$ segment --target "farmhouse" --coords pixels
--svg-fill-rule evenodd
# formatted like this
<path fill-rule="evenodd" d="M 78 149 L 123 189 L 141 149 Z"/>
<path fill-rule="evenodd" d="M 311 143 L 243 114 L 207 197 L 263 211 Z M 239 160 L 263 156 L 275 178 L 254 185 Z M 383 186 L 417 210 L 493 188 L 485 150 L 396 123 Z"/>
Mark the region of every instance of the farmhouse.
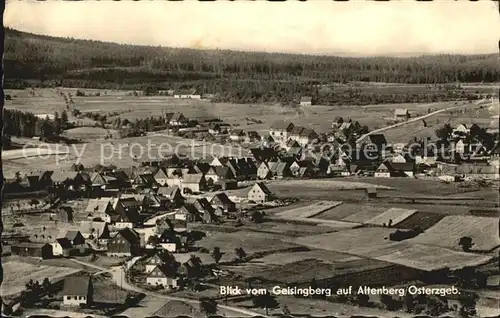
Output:
<path fill-rule="evenodd" d="M 109 240 L 107 248 L 107 255 L 111 256 L 126 257 L 134 256 L 140 254 L 140 235 L 134 230 L 130 228 L 125 228 L 120 230 Z"/>
<path fill-rule="evenodd" d="M 232 201 L 229 198 L 226 193 L 218 193 L 211 199 L 210 204 L 215 208 L 222 208 L 222 211 L 227 212 L 232 212 L 236 210 L 236 204 Z"/>
<path fill-rule="evenodd" d="M 196 199 L 193 203 L 193 205 L 197 210 L 199 214 L 203 215 L 207 213 L 211 213 L 211 215 L 214 211 L 214 209 L 210 203 L 206 198 L 198 198 L 200 199 Z"/>
<path fill-rule="evenodd" d="M 224 180 L 233 179 L 236 177 L 230 168 L 225 166 L 214 166 L 216 167 L 211 167 L 207 173 L 206 172 L 205 179 L 206 179 L 208 183 L 214 183 L 220 180 Z"/>
<path fill-rule="evenodd" d="M 136 224 L 140 222 L 141 203 L 132 197 L 127 198 L 119 198 L 115 201 L 114 208 L 115 213 L 118 214 L 115 224 L 118 228 L 132 227 Z"/>
<path fill-rule="evenodd" d="M 184 204 L 177 212 L 176 210 L 175 216 L 174 216 L 176 220 L 181 220 L 189 222 L 197 222 L 202 221 L 202 217 L 196 207 L 195 207 L 191 204 Z"/>
<path fill-rule="evenodd" d="M 377 177 L 391 177 L 391 171 L 389 167 L 389 163 L 387 162 L 380 164 L 376 170 L 374 176 Z"/>
<path fill-rule="evenodd" d="M 53 256 L 63 256 L 65 257 L 70 256 L 73 247 L 70 241 L 66 238 L 59 238 L 55 240 L 55 242 L 49 244 L 53 247 L 52 248 Z"/>
<path fill-rule="evenodd" d="M 249 151 L 249 156 L 259 163 L 265 162 L 279 158 L 278 157 L 278 151 L 273 148 L 266 147 L 264 148 L 251 148 Z"/>
<path fill-rule="evenodd" d="M 174 186 L 172 187 L 160 187 L 158 190 L 158 194 L 166 198 L 171 202 L 174 207 L 178 207 L 182 203 L 184 199 L 178 186 Z"/>
<path fill-rule="evenodd" d="M 145 265 L 145 269 L 146 273 L 149 273 L 158 266 L 163 266 L 161 265 L 169 264 L 175 261 L 175 259 L 172 254 L 166 251 L 155 251 L 153 255 L 146 261 Z"/>
<path fill-rule="evenodd" d="M 300 104 L 300 106 L 311 106 L 312 104 L 312 97 L 304 96 L 305 97 L 301 97 Z"/>
<path fill-rule="evenodd" d="M 246 134 L 243 129 L 236 129 L 232 130 L 229 136 L 229 139 L 233 141 L 239 142 L 243 142 L 245 140 Z"/>
<path fill-rule="evenodd" d="M 264 203 L 272 200 L 273 198 L 272 192 L 271 192 L 265 184 L 261 182 L 258 182 L 254 184 L 254 186 L 249 190 L 248 195 L 248 200 L 251 201 L 258 203 Z"/>
<path fill-rule="evenodd" d="M 205 189 L 206 185 L 206 180 L 203 174 L 187 174 L 185 175 L 184 175 L 181 182 L 183 191 L 186 192 L 186 189 L 188 189 L 192 192 L 199 192 Z"/>
<path fill-rule="evenodd" d="M 465 124 L 459 124 L 453 131 L 451 136 L 454 138 L 465 138 L 470 132 L 470 128 Z"/>
<path fill-rule="evenodd" d="M 294 127 L 294 124 L 290 122 L 282 121 L 276 121 L 271 125 L 270 130 L 270 135 L 273 139 L 274 141 L 279 142 L 286 142 L 286 140 L 288 140 L 290 134 Z"/>
<path fill-rule="evenodd" d="M 81 221 L 80 224 L 79 230 L 82 235 L 85 239 L 92 240 L 97 240 L 102 243 L 106 243 L 110 238 L 110 233 L 108 225 L 106 222 L 92 221 Z"/>
<path fill-rule="evenodd" d="M 175 253 L 180 246 L 180 239 L 176 236 L 175 232 L 170 229 L 165 229 L 160 236 L 158 240 L 158 244 L 161 248 L 162 250 L 170 252 Z"/>
<path fill-rule="evenodd" d="M 108 223 L 112 221 L 110 216 L 114 215 L 114 211 L 111 204 L 111 198 L 101 198 L 99 199 L 90 199 L 86 208 L 85 211 L 90 218 L 100 218 Z"/>
<path fill-rule="evenodd" d="M 186 117 L 180 112 L 175 112 L 169 120 L 169 124 L 173 126 L 177 126 L 177 127 L 186 125 L 188 121 Z"/>
<path fill-rule="evenodd" d="M 157 186 L 156 180 L 154 175 L 150 173 L 146 173 L 144 174 L 140 174 L 135 177 L 132 182 L 132 187 L 135 189 L 140 188 L 144 189 L 145 188 L 156 188 Z"/>
<path fill-rule="evenodd" d="M 53 252 L 52 245 L 48 243 L 43 243 L 21 242 L 11 244 L 11 253 L 15 255 L 33 257 L 37 257 L 41 258 L 46 259 L 53 257 Z"/>
<path fill-rule="evenodd" d="M 395 109 L 394 115 L 396 119 L 401 119 L 406 120 L 410 118 L 411 117 L 409 112 L 408 109 Z"/>
<path fill-rule="evenodd" d="M 64 279 L 64 285 L 62 293 L 63 297 L 63 306 L 73 306 L 90 305 L 93 300 L 93 288 L 92 281 L 90 276 L 69 276 Z"/>
<path fill-rule="evenodd" d="M 74 188 L 78 188 L 86 184 L 88 180 L 84 177 L 82 173 L 75 171 L 71 171 L 57 170 L 52 174 L 51 178 L 53 182 L 54 185 L 61 185 Z"/>
<path fill-rule="evenodd" d="M 149 285 L 160 286 L 171 289 L 176 289 L 182 287 L 182 279 L 176 276 L 169 272 L 165 266 L 157 266 L 149 273 L 146 279 L 146 283 Z"/>
<path fill-rule="evenodd" d="M 78 252 L 83 252 L 86 248 L 85 239 L 82 234 L 78 231 L 72 230 L 68 231 L 64 237 L 69 240 L 74 249 L 78 249 L 80 251 Z"/>
<path fill-rule="evenodd" d="M 297 141 L 299 145 L 304 146 L 308 145 L 310 143 L 314 140 L 318 138 L 318 134 L 312 129 L 299 126 L 295 126 L 290 134 L 290 139 Z"/>

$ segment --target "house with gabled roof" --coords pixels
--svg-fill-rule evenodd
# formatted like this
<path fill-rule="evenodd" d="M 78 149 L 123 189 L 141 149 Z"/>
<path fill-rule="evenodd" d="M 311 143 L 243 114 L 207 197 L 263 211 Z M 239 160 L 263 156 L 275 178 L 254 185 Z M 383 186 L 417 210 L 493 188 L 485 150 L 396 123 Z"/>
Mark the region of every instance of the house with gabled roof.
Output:
<path fill-rule="evenodd" d="M 188 190 L 192 192 L 199 192 L 205 190 L 206 188 L 207 183 L 205 178 L 203 174 L 185 174 L 182 179 L 181 182 L 183 192 L 185 192 L 187 188 Z"/>
<path fill-rule="evenodd" d="M 225 192 L 220 192 L 222 193 L 215 194 L 210 201 L 210 203 L 214 209 L 220 207 L 225 212 L 232 212 L 236 211 L 236 204 L 231 200 L 229 198 Z"/>
<path fill-rule="evenodd" d="M 409 109 L 395 109 L 394 113 L 394 117 L 397 119 L 401 119 L 406 120 L 410 118 L 411 116 L 408 110 Z"/>
<path fill-rule="evenodd" d="M 270 126 L 270 135 L 276 143 L 277 142 L 284 142 L 288 139 L 290 134 L 294 127 L 294 123 L 287 121 L 279 120 L 275 122 Z"/>
<path fill-rule="evenodd" d="M 318 135 L 313 129 L 300 126 L 295 126 L 291 133 L 289 138 L 293 140 L 297 141 L 298 144 L 303 147 L 309 144 L 313 141 L 318 138 Z"/>
<path fill-rule="evenodd" d="M 118 228 L 133 227 L 141 222 L 141 209 L 142 207 L 141 202 L 137 201 L 134 197 L 120 197 L 115 200 L 114 206 L 114 212 L 118 215 L 115 222 L 115 226 Z"/>
<path fill-rule="evenodd" d="M 156 188 L 157 184 L 154 175 L 150 173 L 145 173 L 147 174 L 140 174 L 135 177 L 132 181 L 132 186 L 134 189 L 143 188 L 141 189 L 148 188 Z"/>
<path fill-rule="evenodd" d="M 251 201 L 258 203 L 264 203 L 273 200 L 274 196 L 273 194 L 266 185 L 262 182 L 256 182 L 251 188 L 248 193 L 248 200 Z"/>
<path fill-rule="evenodd" d="M 175 273 L 171 273 L 165 266 L 157 266 L 150 272 L 146 278 L 146 284 L 154 286 L 162 286 L 168 289 L 177 289 L 183 287 L 183 283 L 182 278 L 175 275 Z"/>
<path fill-rule="evenodd" d="M 193 206 L 198 210 L 200 214 L 204 215 L 206 213 L 213 213 L 214 211 L 214 209 L 210 203 L 207 199 L 208 198 L 198 198 L 193 202 Z"/>
<path fill-rule="evenodd" d="M 182 220 L 188 222 L 198 222 L 202 221 L 202 216 L 198 210 L 193 204 L 185 203 L 181 208 L 176 211 L 175 216 L 174 216 L 176 220 Z"/>
<path fill-rule="evenodd" d="M 182 126 L 186 125 L 188 121 L 184 114 L 180 112 L 176 112 L 171 116 L 169 120 L 169 124 L 172 126 Z"/>
<path fill-rule="evenodd" d="M 249 156 L 259 163 L 265 162 L 277 159 L 279 157 L 276 149 L 268 147 L 263 147 L 265 148 L 251 148 L 249 151 Z"/>
<path fill-rule="evenodd" d="M 159 170 L 155 173 L 154 178 L 156 183 L 160 186 L 165 186 L 169 177 L 168 177 L 167 173 L 164 168 L 160 167 L 162 168 L 157 169 Z"/>
<path fill-rule="evenodd" d="M 111 219 L 116 215 L 112 206 L 111 202 L 112 198 L 106 197 L 107 198 L 102 198 L 90 199 L 86 208 L 85 209 L 85 213 L 87 213 L 88 218 L 92 219 L 96 218 L 100 218 L 104 221 L 110 223 L 114 220 Z"/>
<path fill-rule="evenodd" d="M 268 163 L 264 162 L 262 162 L 259 166 L 257 170 L 257 177 L 262 180 L 267 179 L 271 179 L 273 175 L 273 174 L 269 167 Z"/>
<path fill-rule="evenodd" d="M 391 177 L 391 171 L 389 168 L 390 164 L 388 162 L 384 162 L 379 165 L 375 171 L 374 177 L 384 177 L 386 178 Z"/>
<path fill-rule="evenodd" d="M 236 177 L 233 172 L 229 167 L 225 166 L 214 166 L 216 167 L 211 167 L 205 176 L 205 179 L 209 182 L 214 183 L 220 180 L 224 180 L 233 179 Z"/>
<path fill-rule="evenodd" d="M 308 96 L 303 96 L 302 98 L 301 96 L 300 102 L 300 106 L 311 106 L 312 104 L 312 97 Z"/>
<path fill-rule="evenodd" d="M 145 271 L 146 273 L 150 273 L 153 269 L 159 266 L 169 265 L 175 263 L 175 258 L 169 251 L 163 250 L 156 250 L 151 257 L 149 257 L 145 263 Z"/>
<path fill-rule="evenodd" d="M 53 242 L 49 244 L 52 246 L 52 252 L 54 257 L 62 256 L 66 257 L 70 256 L 73 247 L 69 239 L 65 238 L 58 238 Z"/>
<path fill-rule="evenodd" d="M 110 232 L 108 224 L 109 223 L 97 221 L 81 221 L 80 224 L 79 230 L 83 237 L 87 240 L 96 240 L 102 244 L 107 242 L 110 238 Z"/>
<path fill-rule="evenodd" d="M 244 130 L 242 129 L 234 129 L 230 132 L 229 139 L 236 142 L 242 142 L 245 140 L 246 134 Z"/>
<path fill-rule="evenodd" d="M 141 247 L 141 241 L 139 233 L 132 229 L 127 227 L 119 230 L 108 242 L 107 247 L 107 255 L 109 256 L 128 257 L 133 256 L 140 255 Z"/>
<path fill-rule="evenodd" d="M 63 298 L 63 306 L 79 307 L 83 305 L 88 305 L 92 304 L 93 300 L 93 294 L 94 292 L 91 275 L 79 276 L 74 275 L 65 277 L 63 281 L 63 289 L 61 293 Z"/>
<path fill-rule="evenodd" d="M 178 186 L 175 186 L 171 187 L 160 187 L 158 190 L 157 194 L 158 194 L 165 197 L 166 198 L 172 203 L 174 207 L 178 207 L 179 206 L 183 203 L 184 199 L 182 195 L 181 190 Z"/>
<path fill-rule="evenodd" d="M 81 254 L 84 252 L 87 246 L 85 240 L 85 239 L 81 233 L 77 230 L 71 230 L 67 231 L 64 237 L 68 239 L 71 243 L 74 249 L 78 250 Z"/>

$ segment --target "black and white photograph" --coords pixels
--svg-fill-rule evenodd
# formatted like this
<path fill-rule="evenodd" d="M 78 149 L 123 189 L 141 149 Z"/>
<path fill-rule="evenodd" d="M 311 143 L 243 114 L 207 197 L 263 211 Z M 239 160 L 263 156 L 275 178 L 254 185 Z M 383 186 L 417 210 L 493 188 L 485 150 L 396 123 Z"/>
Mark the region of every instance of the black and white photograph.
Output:
<path fill-rule="evenodd" d="M 500 6 L 498 1 L 248 1 L 65 1 L 3 0 L 3 72 L 1 156 L 1 317 L 322 317 L 420 317 L 491 318 L 500 316 L 499 98 L 500 88 Z"/>

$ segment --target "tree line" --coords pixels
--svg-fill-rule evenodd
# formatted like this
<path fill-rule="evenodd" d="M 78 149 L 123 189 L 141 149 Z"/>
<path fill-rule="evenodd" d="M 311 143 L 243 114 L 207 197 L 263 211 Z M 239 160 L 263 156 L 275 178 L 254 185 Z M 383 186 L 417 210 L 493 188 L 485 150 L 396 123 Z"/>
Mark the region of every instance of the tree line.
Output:
<path fill-rule="evenodd" d="M 500 78 L 500 67 L 495 54 L 472 55 L 434 55 L 406 58 L 384 57 L 370 57 L 362 58 L 275 53 L 245 52 L 222 50 L 202 50 L 130 45 L 66 38 L 59 38 L 30 34 L 7 28 L 6 33 L 4 63 L 8 77 L 21 79 L 38 78 L 54 80 L 67 78 L 79 80 L 125 83 L 131 77 L 152 79 L 156 81 L 182 82 L 192 80 L 206 80 L 215 78 L 237 80 L 290 80 L 298 78 L 302 80 L 311 79 L 321 82 L 335 82 L 360 81 L 424 84 L 445 83 L 458 81 L 463 82 L 495 82 Z"/>
<path fill-rule="evenodd" d="M 68 115 L 66 111 L 64 111 L 60 114 L 57 112 L 54 113 L 54 118 L 50 118 L 47 114 L 46 118 L 41 118 L 32 113 L 9 109 L 4 109 L 4 136 L 27 137 L 31 138 L 36 136 L 38 137 L 45 138 L 58 135 L 68 126 Z"/>

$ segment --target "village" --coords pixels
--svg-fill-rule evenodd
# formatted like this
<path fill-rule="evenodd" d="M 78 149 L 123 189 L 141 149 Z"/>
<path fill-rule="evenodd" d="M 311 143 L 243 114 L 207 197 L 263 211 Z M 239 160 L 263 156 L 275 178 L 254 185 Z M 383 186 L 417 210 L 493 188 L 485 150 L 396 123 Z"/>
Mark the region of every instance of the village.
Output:
<path fill-rule="evenodd" d="M 118 313 L 133 316 L 135 307 L 154 298 L 163 299 L 160 311 L 176 302 L 189 307 L 187 315 L 198 309 L 208 314 L 289 314 L 297 311 L 301 298 L 289 300 L 268 294 L 228 296 L 219 294 L 219 285 L 270 289 L 277 284 L 342 288 L 350 285 L 401 286 L 416 282 L 423 286 L 460 286 L 468 297 L 374 297 L 348 296 L 316 297 L 314 302 L 345 305 L 364 314 L 376 314 L 380 311 L 435 314 L 489 310 L 497 299 L 490 290 L 498 286 L 499 272 L 495 265 L 500 240 L 495 199 L 477 198 L 474 194 L 498 191 L 500 146 L 497 131 L 475 124 L 439 125 L 435 135 L 392 144 L 386 138 L 383 131 L 371 130 L 363 122 L 336 116 L 327 130 L 279 119 L 264 129 L 252 130 L 225 123 L 222 118 L 189 118 L 181 112 L 162 112 L 166 136 L 214 142 L 240 148 L 242 155 L 199 158 L 170 154 L 154 160 L 134 158 L 135 166 L 71 164 L 70 169 L 44 170 L 43 166 L 27 173 L 19 171 L 4 180 L 3 216 L 5 227 L 2 238 L 5 272 L 21 267 L 21 276 L 14 275 L 2 285 L 4 304 L 10 314 L 53 309 L 107 316 Z M 391 118 L 391 126 L 403 125 L 413 119 L 426 125 L 423 115 L 397 108 Z M 201 95 L 171 93 L 174 99 L 201 99 Z M 304 97 L 297 102 L 299 109 L 311 107 L 311 97 Z M 435 192 L 418 193 L 425 187 L 436 188 Z"/>

